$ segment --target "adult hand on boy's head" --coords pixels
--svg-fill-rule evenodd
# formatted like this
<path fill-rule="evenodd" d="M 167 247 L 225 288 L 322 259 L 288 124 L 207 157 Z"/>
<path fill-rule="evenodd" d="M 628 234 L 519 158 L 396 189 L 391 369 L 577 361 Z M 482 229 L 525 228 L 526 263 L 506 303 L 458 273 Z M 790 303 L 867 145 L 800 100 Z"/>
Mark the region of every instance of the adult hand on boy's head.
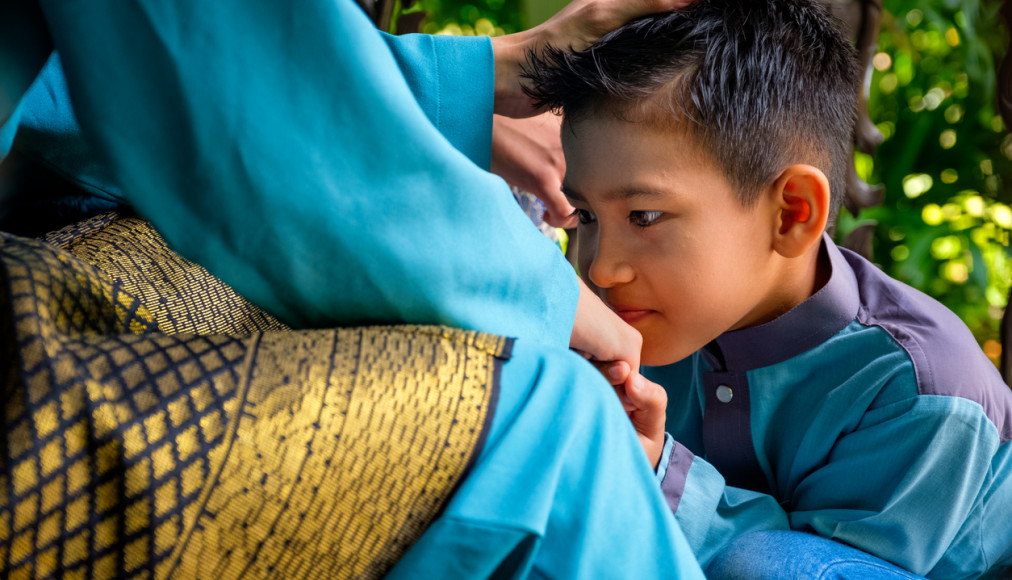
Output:
<path fill-rule="evenodd" d="M 521 66 L 526 60 L 527 51 L 539 51 L 547 44 L 562 48 L 585 49 L 604 34 L 637 17 L 679 8 L 689 4 L 693 0 L 574 0 L 545 23 L 529 30 L 492 39 L 495 62 L 495 112 L 513 117 L 526 117 L 537 113 L 530 100 L 521 89 Z"/>
<path fill-rule="evenodd" d="M 540 44 L 551 44 L 556 47 L 582 50 L 590 46 L 605 34 L 638 17 L 680 8 L 690 4 L 692 0 L 574 0 L 544 23 L 531 30 L 539 34 Z"/>
<path fill-rule="evenodd" d="M 561 117 L 550 113 L 545 113 L 531 118 L 517 119 L 495 115 L 493 121 L 491 170 L 508 182 L 537 196 L 545 205 L 544 221 L 555 227 L 575 227 L 576 218 L 572 215 L 574 210 L 560 189 L 565 172 L 565 165 L 560 136 Z"/>
<path fill-rule="evenodd" d="M 575 319 L 571 336 L 570 347 L 592 362 L 598 363 L 624 361 L 633 370 L 638 372 L 643 337 L 636 330 L 621 319 L 596 295 L 590 290 L 582 280 L 578 279 L 580 290 Z"/>

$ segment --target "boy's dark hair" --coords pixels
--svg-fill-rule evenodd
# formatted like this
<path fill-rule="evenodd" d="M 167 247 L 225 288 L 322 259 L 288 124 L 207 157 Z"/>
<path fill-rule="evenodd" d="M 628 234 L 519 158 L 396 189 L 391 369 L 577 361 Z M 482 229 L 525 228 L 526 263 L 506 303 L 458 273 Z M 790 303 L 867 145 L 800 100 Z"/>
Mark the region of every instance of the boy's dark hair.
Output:
<path fill-rule="evenodd" d="M 859 86 L 856 53 L 822 3 L 812 0 L 698 0 L 681 9 L 635 20 L 606 35 L 585 51 L 571 52 L 549 47 L 541 54 L 530 53 L 525 75 L 532 85 L 524 89 L 540 105 L 564 114 L 569 123 L 589 113 L 611 112 L 626 120 L 645 115 L 652 121 L 660 117 L 685 123 L 699 143 L 714 157 L 747 208 L 754 204 L 762 190 L 790 164 L 807 163 L 820 168 L 828 176 L 832 195 L 829 220 L 833 220 L 846 187 Z"/>

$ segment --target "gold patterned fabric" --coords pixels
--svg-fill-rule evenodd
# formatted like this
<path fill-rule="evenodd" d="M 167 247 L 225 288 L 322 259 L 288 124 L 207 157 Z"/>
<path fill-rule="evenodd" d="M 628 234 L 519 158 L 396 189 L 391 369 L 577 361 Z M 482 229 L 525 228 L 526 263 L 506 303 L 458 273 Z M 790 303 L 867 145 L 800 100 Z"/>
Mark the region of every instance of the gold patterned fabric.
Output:
<path fill-rule="evenodd" d="M 501 362 L 509 356 L 510 342 L 504 338 L 440 327 L 402 326 L 303 331 L 263 330 L 281 325 L 206 273 L 170 252 L 144 221 L 106 216 L 50 237 L 49 243 L 0 234 L 0 378 L 4 391 L 0 493 L 0 577 L 262 578 L 379 577 L 404 553 L 436 516 L 476 456 L 491 420 Z"/>
<path fill-rule="evenodd" d="M 123 216 L 116 212 L 109 212 L 48 234 L 43 240 L 65 250 L 85 263 L 95 266 L 124 288 L 126 292 L 137 297 L 152 315 L 160 331 L 169 334 L 184 332 L 203 334 L 220 333 L 247 334 L 257 331 L 286 330 L 287 326 L 274 317 L 239 296 L 233 289 L 198 265 L 181 257 L 169 248 L 164 240 L 149 223 L 136 216 Z"/>

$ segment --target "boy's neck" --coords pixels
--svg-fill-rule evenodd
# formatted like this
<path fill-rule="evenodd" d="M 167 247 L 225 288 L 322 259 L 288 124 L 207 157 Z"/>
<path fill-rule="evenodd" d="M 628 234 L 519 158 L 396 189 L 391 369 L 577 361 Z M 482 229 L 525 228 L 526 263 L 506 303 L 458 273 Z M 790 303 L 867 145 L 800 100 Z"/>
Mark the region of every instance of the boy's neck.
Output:
<path fill-rule="evenodd" d="M 799 305 L 820 290 L 829 281 L 831 273 L 831 266 L 829 257 L 824 246 L 825 238 L 802 256 L 796 258 L 797 263 L 791 265 L 797 267 L 788 269 L 794 271 L 787 281 L 789 294 L 785 304 L 786 308 L 774 316 L 770 320 L 777 318 Z"/>
<path fill-rule="evenodd" d="M 819 291 L 830 280 L 831 268 L 829 257 L 824 247 L 826 240 L 821 241 L 803 255 L 785 260 L 772 282 L 772 286 L 765 302 L 764 315 L 746 324 L 731 330 L 758 326 L 772 321 L 787 313 Z"/>
<path fill-rule="evenodd" d="M 818 245 L 815 254 L 815 264 L 813 270 L 812 283 L 810 286 L 810 291 L 805 299 L 813 295 L 825 286 L 829 282 L 832 272 L 832 268 L 830 260 L 825 244 L 830 242 L 826 242 L 827 238 L 823 237 L 823 242 Z"/>

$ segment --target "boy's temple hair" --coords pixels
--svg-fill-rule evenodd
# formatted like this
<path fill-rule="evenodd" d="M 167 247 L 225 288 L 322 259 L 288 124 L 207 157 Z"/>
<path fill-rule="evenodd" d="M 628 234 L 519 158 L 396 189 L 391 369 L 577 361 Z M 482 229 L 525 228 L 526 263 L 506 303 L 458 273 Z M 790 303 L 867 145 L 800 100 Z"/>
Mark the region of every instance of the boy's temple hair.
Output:
<path fill-rule="evenodd" d="M 586 115 L 608 113 L 630 121 L 681 124 L 725 172 L 746 207 L 755 203 L 763 187 L 771 184 L 785 167 L 806 162 L 821 169 L 828 176 L 832 195 L 830 220 L 835 216 L 846 187 L 859 86 L 856 52 L 824 4 L 815 0 L 697 0 L 682 9 L 637 19 L 610 33 L 585 50 L 574 52 L 557 47 L 529 53 L 524 73 L 530 85 L 524 88 L 537 104 L 563 114 L 569 124 Z"/>

